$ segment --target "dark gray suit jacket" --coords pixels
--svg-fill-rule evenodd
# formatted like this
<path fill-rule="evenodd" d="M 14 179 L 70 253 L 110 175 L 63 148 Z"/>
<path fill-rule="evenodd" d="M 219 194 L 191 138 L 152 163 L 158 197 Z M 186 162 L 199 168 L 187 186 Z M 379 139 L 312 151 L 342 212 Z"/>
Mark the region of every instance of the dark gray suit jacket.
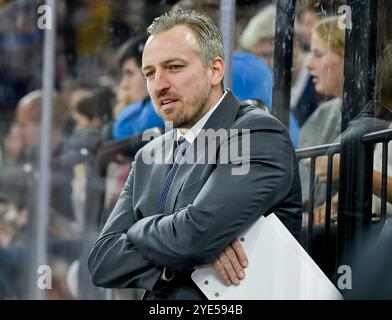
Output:
<path fill-rule="evenodd" d="M 93 281 L 97 286 L 122 288 L 126 287 L 143 288 L 153 292 L 156 298 L 169 299 L 200 299 L 205 298 L 189 278 L 194 266 L 212 262 L 226 246 L 261 215 L 275 212 L 288 229 L 298 238 L 301 226 L 301 190 L 297 159 L 286 128 L 274 117 L 253 106 L 241 106 L 238 100 L 229 92 L 205 124 L 204 129 L 221 129 L 230 130 L 227 138 L 219 139 L 219 143 L 208 152 L 209 162 L 181 165 L 168 195 L 164 214 L 157 215 L 158 202 L 163 183 L 172 164 L 146 164 L 142 155 L 150 154 L 154 157 L 163 150 L 162 143 L 168 151 L 164 156 L 167 161 L 173 157 L 173 148 L 176 137 L 173 130 L 153 140 L 138 152 L 124 189 L 99 238 L 93 246 L 88 262 Z M 222 164 L 220 151 L 227 149 L 231 141 L 237 140 L 234 129 L 250 129 L 249 173 L 234 175 L 232 169 L 238 169 L 244 162 L 234 158 Z M 160 279 L 164 266 L 177 271 L 173 281 L 166 282 Z M 197 142 L 204 137 L 200 134 L 187 152 L 191 153 L 197 149 Z M 199 161 L 201 154 L 198 149 L 195 156 Z"/>

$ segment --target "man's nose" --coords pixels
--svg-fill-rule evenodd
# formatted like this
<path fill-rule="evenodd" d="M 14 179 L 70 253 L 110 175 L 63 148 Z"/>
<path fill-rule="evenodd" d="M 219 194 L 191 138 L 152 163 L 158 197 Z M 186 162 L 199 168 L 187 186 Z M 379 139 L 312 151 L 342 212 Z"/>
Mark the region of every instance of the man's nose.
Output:
<path fill-rule="evenodd" d="M 159 70 L 158 69 L 155 73 L 154 79 L 153 82 L 153 88 L 155 93 L 159 96 L 159 95 L 161 92 L 170 88 L 170 83 L 167 78 L 167 76 L 163 71 Z"/>

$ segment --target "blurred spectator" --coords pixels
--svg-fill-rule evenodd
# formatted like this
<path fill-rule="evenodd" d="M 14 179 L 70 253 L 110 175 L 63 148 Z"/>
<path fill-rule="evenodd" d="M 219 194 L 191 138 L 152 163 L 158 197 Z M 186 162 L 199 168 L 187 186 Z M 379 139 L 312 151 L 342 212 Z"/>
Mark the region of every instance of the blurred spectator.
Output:
<path fill-rule="evenodd" d="M 16 123 L 23 131 L 23 138 L 26 144 L 25 151 L 25 159 L 33 169 L 38 166 L 39 149 L 40 127 L 42 110 L 43 94 L 41 90 L 36 90 L 23 97 L 18 104 L 16 112 Z M 51 204 L 52 209 L 57 213 L 53 219 L 60 223 L 66 223 L 71 222 L 74 218 L 73 212 L 70 199 L 70 183 L 72 175 L 68 168 L 61 168 L 55 172 L 52 172 L 52 181 Z M 67 109 L 63 101 L 57 93 L 53 92 L 52 122 L 51 143 L 51 148 L 52 158 L 62 155 L 64 151 L 63 136 L 63 124 L 67 113 Z M 55 229 L 64 230 L 69 229 L 64 225 L 64 229 L 61 227 Z M 25 170 L 20 169 L 21 173 Z"/>
<path fill-rule="evenodd" d="M 343 87 L 343 68 L 344 62 L 345 30 L 340 29 L 338 25 L 339 16 L 334 16 L 319 21 L 313 30 L 311 46 L 311 53 L 307 65 L 311 74 L 313 75 L 315 87 L 318 92 L 336 97 L 333 99 L 322 103 L 318 107 L 312 114 L 300 129 L 299 138 L 300 148 L 308 147 L 331 143 L 339 137 L 341 129 L 341 102 Z M 326 189 L 326 183 L 318 179 L 314 185 L 315 191 L 314 204 L 316 209 L 314 215 L 315 223 L 321 223 L 322 215 L 320 212 L 322 205 L 325 201 Z M 310 166 L 310 161 L 300 161 L 300 168 L 302 191 L 302 197 L 305 211 L 309 200 L 309 171 L 305 166 Z M 332 184 L 332 195 L 338 191 L 338 182 Z"/>
<path fill-rule="evenodd" d="M 385 49 L 377 64 L 376 80 L 375 99 L 375 103 L 371 101 L 366 107 L 355 119 L 350 122 L 349 126 L 343 134 L 352 134 L 357 131 L 364 131 L 364 132 L 381 130 L 387 128 L 392 128 L 392 44 L 389 44 Z M 374 151 L 373 192 L 372 211 L 375 218 L 379 218 L 381 213 L 381 185 L 382 153 L 382 144 L 376 144 Z M 392 217 L 392 177 L 390 177 L 392 168 L 391 146 L 389 143 L 388 148 L 388 160 L 387 164 L 389 176 L 387 178 L 387 215 Z M 316 171 L 319 181 L 326 181 L 327 169 L 326 159 L 323 158 L 318 161 Z M 340 164 L 340 155 L 334 156 L 334 165 L 332 175 L 333 181 L 338 181 Z M 337 215 L 338 209 L 338 195 L 332 199 L 333 207 L 333 214 Z M 319 215 L 324 216 L 325 205 L 318 209 Z M 374 116 L 371 112 L 374 107 Z"/>
<path fill-rule="evenodd" d="M 72 117 L 75 122 L 75 127 L 72 134 L 65 143 L 65 150 L 78 150 L 84 148 L 88 149 L 91 152 L 95 152 L 101 141 L 101 129 L 103 125 L 111 121 L 112 117 L 112 107 L 115 97 L 115 96 L 111 89 L 107 87 L 103 87 L 94 90 L 80 98 L 76 104 L 75 108 L 72 111 Z"/>
<path fill-rule="evenodd" d="M 315 11 L 314 6 L 314 1 L 303 1 L 301 6 L 301 2 L 298 7 L 297 14 L 297 18 L 299 30 L 299 36 L 300 44 L 304 51 L 310 51 L 311 39 L 312 35 L 312 31 L 315 25 L 320 19 L 320 18 Z"/>
<path fill-rule="evenodd" d="M 273 68 L 274 60 L 275 36 L 276 5 L 268 5 L 253 17 L 245 28 L 240 38 L 240 43 L 242 48 L 254 54 L 264 60 L 271 70 Z"/>
<path fill-rule="evenodd" d="M 269 109 L 272 104 L 272 73 L 265 63 L 264 63 L 254 55 L 249 52 L 243 51 L 234 52 L 233 58 L 232 75 L 232 90 L 234 94 L 239 100 L 254 99 L 260 99 Z"/>
<path fill-rule="evenodd" d="M 156 114 L 154 107 L 150 99 L 147 98 L 142 101 L 134 103 L 123 110 L 118 116 L 115 122 L 113 127 L 112 134 L 114 139 L 123 139 L 139 133 L 141 133 L 147 129 L 155 127 L 164 128 L 164 124 L 162 119 Z"/>
<path fill-rule="evenodd" d="M 316 91 L 314 87 L 313 78 L 309 73 L 306 67 L 307 54 L 310 50 L 311 38 L 314 27 L 321 19 L 337 14 L 339 6 L 345 3 L 345 0 L 330 1 L 328 0 L 303 0 L 298 2 L 297 7 L 296 34 L 294 52 L 300 52 L 299 59 L 302 66 L 298 73 L 297 79 L 293 88 L 292 94 L 291 107 L 300 127 L 302 126 L 318 106 L 322 100 L 328 100 L 332 98 L 327 94 Z M 301 98 L 298 94 L 302 93 Z M 300 97 L 301 99 L 297 101 Z"/>
<path fill-rule="evenodd" d="M 248 96 L 245 98 L 256 98 L 261 99 L 271 110 L 272 102 L 272 73 L 274 52 L 276 7 L 275 5 L 269 5 L 262 10 L 250 20 L 248 24 L 245 28 L 240 38 L 240 44 L 249 54 L 247 55 L 249 62 L 252 61 L 252 65 L 250 67 L 241 62 L 244 60 L 244 53 L 238 52 L 233 55 L 233 93 L 242 100 L 244 98 L 238 95 L 237 85 L 244 86 L 244 84 L 249 85 L 249 81 L 256 82 L 252 79 L 255 73 L 259 73 L 257 80 L 261 82 L 257 85 L 257 96 Z M 294 147 L 298 147 L 298 124 L 292 113 L 290 113 L 289 131 Z M 250 55 L 254 55 L 260 58 L 260 62 L 256 62 L 255 59 L 250 60 Z M 249 88 L 246 90 L 255 90 Z M 248 73 L 245 78 L 246 71 Z M 237 62 L 240 65 L 236 66 Z"/>
<path fill-rule="evenodd" d="M 6 199 L 9 208 L 0 213 L 0 273 L 8 275 L 10 282 L 3 287 L 7 287 L 6 298 L 19 298 L 24 296 L 20 291 L 24 284 L 18 280 L 23 278 L 24 266 L 28 248 L 29 234 L 27 230 L 35 212 L 33 204 L 34 188 L 35 179 L 38 165 L 39 156 L 40 128 L 42 112 L 43 94 L 41 90 L 36 90 L 28 94 L 19 101 L 16 111 L 16 121 L 13 126 L 6 144 L 10 161 L 3 163 L 0 173 L 0 198 Z M 51 184 L 48 235 L 51 254 L 56 255 L 56 259 L 64 262 L 77 251 L 67 251 L 70 247 L 61 242 L 74 236 L 80 232 L 80 228 L 76 224 L 71 202 L 71 181 L 72 173 L 69 168 L 63 167 L 51 171 Z M 67 113 L 65 104 L 57 93 L 53 91 L 52 102 L 52 117 L 51 150 L 53 158 L 62 155 L 64 151 L 63 138 L 63 123 Z M 61 288 L 60 281 L 54 281 L 52 294 L 56 294 L 56 298 L 67 296 Z M 9 192 L 16 189 L 20 191 L 15 194 Z M 57 266 L 52 266 L 54 273 Z"/>
<path fill-rule="evenodd" d="M 317 107 L 319 98 L 316 93 L 314 87 L 313 80 L 305 66 L 305 54 L 301 48 L 298 39 L 299 30 L 297 20 L 294 25 L 293 56 L 292 79 L 292 83 L 290 104 L 290 108 L 294 117 L 290 121 L 290 125 L 301 127 L 307 119 Z M 252 18 L 241 36 L 241 41 L 242 47 L 264 60 L 272 70 L 274 63 L 275 33 L 276 13 L 276 5 L 269 5 L 262 10 Z"/>
<path fill-rule="evenodd" d="M 104 141 L 112 139 L 121 139 L 143 131 L 154 126 L 164 127 L 164 123 L 157 115 L 151 102 L 148 97 L 146 82 L 141 71 L 141 59 L 144 46 L 147 37 L 142 34 L 131 39 L 122 45 L 118 53 L 117 60 L 122 74 L 120 83 L 117 92 L 117 103 L 114 107 L 113 114 L 113 121 L 104 126 L 102 135 Z"/>
<path fill-rule="evenodd" d="M 61 94 L 66 105 L 68 109 L 66 119 L 64 125 L 64 136 L 67 137 L 73 132 L 75 125 L 75 120 L 72 116 L 73 112 L 74 111 L 79 100 L 88 95 L 89 95 L 96 86 L 95 84 L 89 81 L 82 81 L 74 78 L 70 78 L 63 81 L 61 88 Z"/>
<path fill-rule="evenodd" d="M 2 200 L 0 200 L 0 249 L 8 248 L 14 237 L 17 231 L 18 227 L 17 220 L 18 216 L 18 212 L 16 208 L 13 204 L 5 202 Z"/>
<path fill-rule="evenodd" d="M 270 111 L 272 103 L 272 74 L 265 63 L 249 52 L 240 51 L 233 54 L 233 73 L 232 88 L 233 94 L 241 100 L 254 99 L 261 101 Z M 290 114 L 290 126 L 289 131 L 294 147 L 298 147 L 298 127 L 292 114 Z"/>
<path fill-rule="evenodd" d="M 18 124 L 12 124 L 9 132 L 4 140 L 4 153 L 3 157 L 4 157 L 2 164 L 15 164 L 20 163 L 24 161 L 24 153 L 26 146 L 24 135 L 22 128 Z"/>
<path fill-rule="evenodd" d="M 143 100 L 148 94 L 144 77 L 140 70 L 142 63 L 142 55 L 145 43 L 148 38 L 144 35 L 138 35 L 123 44 L 118 53 L 118 64 L 121 69 L 121 73 L 122 75 L 119 88 L 124 94 L 126 100 L 125 103 L 128 104 Z"/>
<path fill-rule="evenodd" d="M 122 70 L 122 78 L 120 84 L 120 88 L 125 94 L 127 105 L 119 112 L 119 104 L 115 110 L 117 117 L 113 125 L 112 134 L 114 139 L 122 139 L 141 132 L 152 127 L 164 127 L 163 121 L 157 114 L 148 95 L 145 79 L 141 71 L 141 61 L 143 50 L 147 37 L 143 35 L 134 38 L 124 44 L 120 51 L 118 60 Z"/>
<path fill-rule="evenodd" d="M 41 90 L 37 90 L 31 92 L 22 98 L 17 105 L 16 116 L 16 121 L 17 123 L 23 131 L 23 136 L 26 143 L 26 154 L 32 162 L 37 159 L 38 154 L 40 131 L 40 127 L 42 111 L 43 98 L 43 94 Z M 51 141 L 51 151 L 54 156 L 60 154 L 62 145 L 63 121 L 67 114 L 67 110 L 63 101 L 56 92 L 53 92 L 52 126 Z"/>
<path fill-rule="evenodd" d="M 300 147 L 307 147 L 330 143 L 340 134 L 341 120 L 341 103 L 343 87 L 344 45 L 345 47 L 345 30 L 338 27 L 338 23 L 339 17 L 335 16 L 321 20 L 315 27 L 313 32 L 311 46 L 311 55 L 307 63 L 307 67 L 314 78 L 315 87 L 318 92 L 335 97 L 335 98 L 321 104 L 300 129 Z"/>
<path fill-rule="evenodd" d="M 299 35 L 300 45 L 303 50 L 307 52 L 311 50 L 311 40 L 313 29 L 317 22 L 329 16 L 336 15 L 338 11 L 339 6 L 346 4 L 346 0 L 336 0 L 332 1 L 328 0 L 300 0 L 296 6 L 297 12 L 296 14 L 298 22 Z"/>
<path fill-rule="evenodd" d="M 370 101 L 361 113 L 350 122 L 348 127 L 342 135 L 350 135 L 354 138 L 359 137 L 368 132 L 381 130 L 387 128 L 392 128 L 392 44 L 387 45 L 377 63 L 375 97 L 375 101 Z M 381 185 L 382 153 L 382 145 L 377 143 L 374 149 L 373 182 L 373 195 L 372 208 L 373 218 L 377 220 L 380 218 L 381 210 Z M 387 178 L 387 216 L 392 217 L 392 178 L 390 175 L 392 168 L 391 146 L 389 143 L 388 148 L 388 160 L 387 165 L 389 174 Z M 317 161 L 316 172 L 319 182 L 325 182 L 327 175 L 327 159 L 324 156 Z M 335 155 L 333 166 L 332 179 L 335 184 L 339 181 L 340 155 Z M 315 210 L 315 214 L 318 218 L 318 222 L 323 223 L 325 215 L 325 203 Z M 332 214 L 337 217 L 338 211 L 338 195 L 336 194 L 332 199 Z M 374 107 L 374 117 L 372 110 Z"/>
<path fill-rule="evenodd" d="M 102 141 L 102 126 L 110 121 L 112 116 L 112 107 L 115 97 L 115 95 L 109 87 L 104 87 L 94 90 L 80 99 L 77 103 L 72 113 L 72 116 L 76 124 L 73 132 L 65 142 L 63 154 L 74 150 L 78 151 L 82 149 L 86 149 L 92 154 L 96 153 Z M 80 163 L 73 167 L 72 190 L 72 203 L 74 215 L 76 220 L 80 226 L 84 226 L 84 219 L 86 195 L 87 175 L 86 167 L 84 163 Z"/>

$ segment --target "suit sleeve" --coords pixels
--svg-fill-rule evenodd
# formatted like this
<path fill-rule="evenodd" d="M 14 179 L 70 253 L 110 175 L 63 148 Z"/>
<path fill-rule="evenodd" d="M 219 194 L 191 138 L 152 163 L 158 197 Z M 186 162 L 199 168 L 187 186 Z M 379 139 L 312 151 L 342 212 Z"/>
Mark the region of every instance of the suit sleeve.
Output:
<path fill-rule="evenodd" d="M 95 285 L 103 287 L 125 288 L 129 287 L 138 288 L 143 288 L 151 291 L 154 285 L 163 272 L 143 257 L 126 235 L 127 230 L 135 223 L 133 212 L 132 200 L 134 173 L 132 169 L 117 203 L 104 227 L 100 236 L 93 246 L 88 259 L 88 265 L 92 280 Z"/>
<path fill-rule="evenodd" d="M 133 225 L 127 233 L 128 238 L 133 242 L 141 253 L 155 264 L 181 270 L 190 268 L 195 265 L 209 263 L 216 259 L 223 249 L 248 226 L 257 220 L 263 213 L 272 212 L 287 196 L 292 189 L 294 164 L 295 157 L 290 139 L 285 128 L 273 118 L 262 119 L 263 124 L 250 130 L 250 154 L 247 160 L 241 164 L 236 161 L 230 161 L 226 164 L 218 164 L 193 202 L 184 209 L 171 215 L 158 215 L 142 219 Z M 237 169 L 247 163 L 250 169 L 247 173 L 234 175 L 232 170 Z M 228 148 L 228 141 L 234 137 L 230 136 L 226 142 L 221 144 L 221 148 Z"/>

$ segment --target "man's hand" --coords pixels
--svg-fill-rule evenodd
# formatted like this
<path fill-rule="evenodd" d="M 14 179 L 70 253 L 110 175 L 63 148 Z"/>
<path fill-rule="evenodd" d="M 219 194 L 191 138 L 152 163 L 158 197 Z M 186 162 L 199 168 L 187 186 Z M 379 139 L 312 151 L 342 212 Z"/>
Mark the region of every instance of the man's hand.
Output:
<path fill-rule="evenodd" d="M 244 268 L 247 267 L 248 263 L 247 257 L 243 248 L 239 240 L 235 240 L 229 244 L 212 264 L 213 268 L 221 279 L 226 285 L 238 285 L 241 279 L 245 278 Z"/>

